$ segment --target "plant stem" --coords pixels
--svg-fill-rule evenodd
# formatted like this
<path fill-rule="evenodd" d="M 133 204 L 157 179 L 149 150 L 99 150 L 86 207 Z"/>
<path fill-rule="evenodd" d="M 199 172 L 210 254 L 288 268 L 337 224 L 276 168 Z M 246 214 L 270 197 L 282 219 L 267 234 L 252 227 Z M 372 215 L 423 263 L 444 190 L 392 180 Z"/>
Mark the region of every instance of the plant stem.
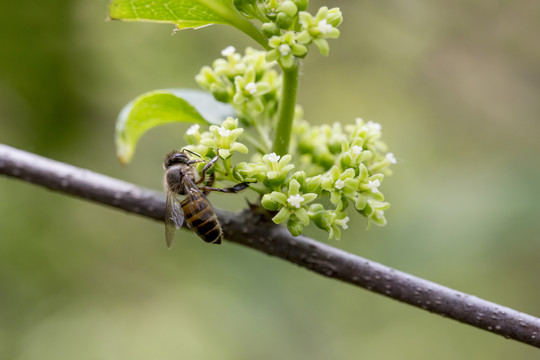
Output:
<path fill-rule="evenodd" d="M 254 40 L 262 46 L 265 50 L 269 50 L 270 48 L 268 44 L 268 40 L 261 31 L 260 29 L 238 12 L 236 17 L 232 23 L 235 27 L 243 32 Z"/>
<path fill-rule="evenodd" d="M 232 174 L 233 174 L 231 166 L 231 161 L 230 157 L 226 159 L 222 159 L 223 165 L 224 163 L 225 171 L 225 176 L 229 178 L 232 178 Z"/>
<path fill-rule="evenodd" d="M 299 66 L 296 62 L 291 68 L 282 68 L 283 74 L 282 92 L 281 101 L 279 108 L 279 117 L 275 135 L 275 140 L 273 146 L 274 152 L 278 155 L 284 155 L 289 153 L 289 146 L 293 121 L 295 112 L 296 100 L 298 85 Z"/>

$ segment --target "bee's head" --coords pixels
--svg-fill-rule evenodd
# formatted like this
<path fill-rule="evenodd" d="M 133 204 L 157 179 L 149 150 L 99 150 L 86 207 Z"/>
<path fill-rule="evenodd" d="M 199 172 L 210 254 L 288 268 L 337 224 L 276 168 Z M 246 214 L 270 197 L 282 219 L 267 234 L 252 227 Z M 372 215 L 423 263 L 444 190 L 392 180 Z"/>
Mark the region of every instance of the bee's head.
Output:
<path fill-rule="evenodd" d="M 178 151 L 173 151 L 165 156 L 164 166 L 165 170 L 174 165 L 181 164 L 187 164 L 191 160 L 190 159 L 186 153 Z"/>

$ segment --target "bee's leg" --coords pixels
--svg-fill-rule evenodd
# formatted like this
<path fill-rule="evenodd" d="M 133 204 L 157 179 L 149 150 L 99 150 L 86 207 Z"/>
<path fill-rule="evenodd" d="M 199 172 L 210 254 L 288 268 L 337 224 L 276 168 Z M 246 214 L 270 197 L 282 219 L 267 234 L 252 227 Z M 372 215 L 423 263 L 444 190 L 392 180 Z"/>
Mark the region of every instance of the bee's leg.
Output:
<path fill-rule="evenodd" d="M 201 187 L 200 188 L 202 191 L 206 193 L 212 191 L 227 193 L 236 193 L 241 191 L 249 187 L 249 183 L 245 182 L 241 183 L 239 183 L 231 187 L 227 188 L 215 188 L 207 186 Z"/>
<path fill-rule="evenodd" d="M 208 181 L 207 181 L 205 186 L 208 187 L 212 187 L 214 183 L 215 179 L 215 174 L 213 173 L 209 175 Z M 205 190 L 203 191 L 204 195 L 206 195 L 211 191 L 207 190 Z"/>
<path fill-rule="evenodd" d="M 207 163 L 202 170 L 200 179 L 196 182 L 196 184 L 200 184 L 204 182 L 206 176 L 206 172 L 218 161 L 219 157 L 217 154 L 216 156 Z"/>

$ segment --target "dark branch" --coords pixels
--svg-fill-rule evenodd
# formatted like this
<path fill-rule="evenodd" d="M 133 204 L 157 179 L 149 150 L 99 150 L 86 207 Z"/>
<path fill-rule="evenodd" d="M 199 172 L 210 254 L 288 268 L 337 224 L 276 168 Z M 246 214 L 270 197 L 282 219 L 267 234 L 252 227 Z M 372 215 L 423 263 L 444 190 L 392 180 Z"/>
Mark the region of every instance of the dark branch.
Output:
<path fill-rule="evenodd" d="M 217 210 L 226 239 L 289 261 L 328 277 L 338 279 L 403 302 L 521 342 L 540 347 L 540 319 L 425 280 L 343 251 L 303 236 L 293 237 L 283 228 L 270 223 L 262 216 L 248 210 L 238 214 Z M 163 194 L 138 187 L 134 185 L 86 170 L 48 159 L 0 144 L 0 173 L 52 189 L 118 208 L 161 221 L 164 217 L 165 200 Z"/>

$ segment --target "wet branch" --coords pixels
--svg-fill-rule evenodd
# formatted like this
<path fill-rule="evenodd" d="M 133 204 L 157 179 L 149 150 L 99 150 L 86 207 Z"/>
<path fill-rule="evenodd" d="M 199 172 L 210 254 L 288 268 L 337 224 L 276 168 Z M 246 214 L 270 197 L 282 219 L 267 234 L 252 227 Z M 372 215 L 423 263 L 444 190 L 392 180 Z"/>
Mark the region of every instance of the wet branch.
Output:
<path fill-rule="evenodd" d="M 216 210 L 225 234 L 228 240 L 286 260 L 328 277 L 338 279 L 428 311 L 540 348 L 540 319 L 494 303 L 451 289 L 343 251 L 304 236 L 292 237 L 287 230 L 268 222 L 264 217 L 247 209 L 239 214 Z M 164 195 L 144 188 L 90 171 L 45 158 L 4 145 L 0 144 L 0 173 L 54 190 L 73 195 L 161 221 L 163 221 L 165 204 Z"/>

